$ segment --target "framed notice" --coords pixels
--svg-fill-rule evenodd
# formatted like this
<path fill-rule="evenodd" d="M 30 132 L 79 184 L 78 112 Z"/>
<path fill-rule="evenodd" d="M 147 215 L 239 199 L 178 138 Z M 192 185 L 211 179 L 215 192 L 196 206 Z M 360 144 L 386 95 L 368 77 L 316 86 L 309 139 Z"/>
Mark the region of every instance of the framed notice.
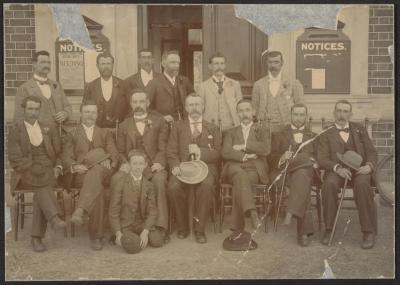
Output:
<path fill-rule="evenodd" d="M 65 90 L 80 90 L 84 89 L 85 79 L 84 64 L 85 66 L 84 59 L 84 53 L 81 51 L 74 51 L 70 52 L 60 52 L 58 55 L 58 67 L 59 81 Z"/>

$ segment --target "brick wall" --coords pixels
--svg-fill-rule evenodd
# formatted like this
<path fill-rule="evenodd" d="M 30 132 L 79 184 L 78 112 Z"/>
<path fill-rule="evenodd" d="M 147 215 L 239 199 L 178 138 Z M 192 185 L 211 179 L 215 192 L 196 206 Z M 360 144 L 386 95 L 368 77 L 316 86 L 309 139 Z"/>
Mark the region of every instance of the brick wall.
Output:
<path fill-rule="evenodd" d="M 32 54 L 35 50 L 35 30 L 34 5 L 29 5 L 14 4 L 5 6 L 4 13 L 4 28 L 5 50 L 5 95 L 10 96 L 15 95 L 17 88 L 32 75 L 32 67 L 31 62 Z"/>
<path fill-rule="evenodd" d="M 368 69 L 368 94 L 392 94 L 394 86 L 393 65 L 388 53 L 388 47 L 394 43 L 393 37 L 394 33 L 394 27 L 393 23 L 394 13 L 393 5 L 370 5 L 369 12 L 369 30 Z"/>

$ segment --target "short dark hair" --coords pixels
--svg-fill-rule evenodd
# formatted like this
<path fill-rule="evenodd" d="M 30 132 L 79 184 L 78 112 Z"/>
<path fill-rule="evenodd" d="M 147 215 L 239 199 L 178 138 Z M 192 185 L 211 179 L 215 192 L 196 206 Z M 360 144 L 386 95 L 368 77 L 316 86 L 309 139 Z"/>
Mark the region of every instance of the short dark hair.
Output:
<path fill-rule="evenodd" d="M 153 56 L 153 51 L 148 48 L 142 48 L 140 51 L 139 49 L 138 56 L 140 56 L 142 52 L 150 52 Z"/>
<path fill-rule="evenodd" d="M 282 63 L 283 61 L 283 56 L 281 52 L 279 51 L 268 51 L 266 55 L 267 59 L 268 58 L 280 56 Z"/>
<path fill-rule="evenodd" d="M 147 156 L 145 152 L 141 150 L 137 149 L 131 149 L 133 150 L 129 151 L 128 156 L 128 160 L 130 161 L 132 157 L 137 156 L 142 156 L 146 162 L 147 164 L 148 160 L 147 162 Z"/>
<path fill-rule="evenodd" d="M 95 105 L 97 108 L 97 105 L 95 101 L 93 100 L 86 100 L 88 101 L 83 101 L 81 105 L 80 104 L 80 109 L 81 113 L 84 106 Z"/>
<path fill-rule="evenodd" d="M 46 56 L 50 57 L 50 56 L 49 52 L 44 50 L 39 50 L 41 51 L 34 52 L 32 58 L 32 62 L 37 62 L 38 60 L 38 58 L 41 54 L 42 56 Z"/>
<path fill-rule="evenodd" d="M 25 109 L 25 108 L 27 104 L 27 102 L 31 101 L 37 103 L 39 103 L 41 108 L 41 103 L 42 103 L 40 99 L 34 96 L 28 96 L 24 98 L 21 103 L 21 107 Z"/>
<path fill-rule="evenodd" d="M 99 63 L 99 59 L 102 58 L 110 58 L 112 59 L 112 63 L 114 63 L 114 58 L 111 54 L 111 53 L 106 51 L 106 52 L 101 53 L 97 55 L 96 61 L 97 65 Z"/>
<path fill-rule="evenodd" d="M 177 50 L 166 50 L 168 51 L 164 51 L 162 55 L 162 61 L 166 60 L 169 55 L 174 54 L 180 56 L 179 51 Z"/>
<path fill-rule="evenodd" d="M 334 109 L 335 111 L 338 104 L 346 104 L 350 106 L 350 111 L 352 111 L 352 105 L 348 100 L 342 99 L 340 100 L 339 100 L 335 103 L 335 107 Z"/>
<path fill-rule="evenodd" d="M 200 98 L 201 99 L 203 104 L 205 103 L 203 98 L 198 94 L 194 92 L 193 92 L 189 94 L 188 94 L 185 99 L 185 104 L 186 106 L 187 99 L 190 97 L 196 98 Z"/>
<path fill-rule="evenodd" d="M 137 93 L 143 93 L 145 94 L 147 99 L 149 100 L 149 96 L 147 92 L 148 91 L 146 91 L 143 89 L 136 88 L 136 89 L 131 90 L 129 94 L 129 100 L 131 101 L 132 96 Z"/>
<path fill-rule="evenodd" d="M 226 58 L 222 53 L 218 52 L 214 54 L 209 58 L 209 63 L 212 63 L 213 59 L 216 58 L 224 58 L 224 61 L 226 61 Z"/>
<path fill-rule="evenodd" d="M 249 103 L 252 107 L 252 104 L 250 100 L 246 99 L 242 99 L 238 101 L 236 105 L 236 110 L 237 110 L 239 105 L 243 103 Z"/>
<path fill-rule="evenodd" d="M 294 104 L 291 108 L 291 114 L 295 108 L 304 108 L 306 110 L 306 114 L 308 113 L 308 109 L 306 105 L 302 103 L 298 103 Z"/>

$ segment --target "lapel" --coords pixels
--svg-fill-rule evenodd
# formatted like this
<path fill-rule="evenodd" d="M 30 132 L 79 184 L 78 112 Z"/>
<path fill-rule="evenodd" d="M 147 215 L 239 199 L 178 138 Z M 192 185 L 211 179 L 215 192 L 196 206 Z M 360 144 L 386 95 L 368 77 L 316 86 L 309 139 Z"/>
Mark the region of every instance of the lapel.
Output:
<path fill-rule="evenodd" d="M 101 138 L 102 138 L 101 135 L 101 129 L 95 125 L 94 128 L 92 140 L 94 146 L 96 147 L 98 145 L 103 145 Z"/>
<path fill-rule="evenodd" d="M 142 217 L 145 218 L 146 211 L 147 205 L 146 200 L 147 196 L 148 188 L 149 187 L 147 182 L 143 176 L 142 177 L 141 185 L 140 198 L 140 208 Z"/>
<path fill-rule="evenodd" d="M 168 94 L 173 97 L 173 88 L 174 88 L 172 84 L 169 80 L 165 75 L 164 72 L 161 76 L 161 77 L 163 81 L 163 85 L 165 88 Z M 178 77 L 176 78 L 176 82 L 177 84 Z"/>
<path fill-rule="evenodd" d="M 50 157 L 51 156 L 52 158 L 53 150 L 53 149 L 50 137 L 49 136 L 49 129 L 47 128 L 41 127 L 43 126 L 39 124 L 42 133 L 43 139 L 43 143 L 46 150 Z M 26 129 L 25 132 L 27 133 Z M 29 141 L 29 136 L 28 139 Z"/>
<path fill-rule="evenodd" d="M 41 97 L 45 98 L 42 93 L 41 90 L 36 82 L 32 77 L 30 80 L 28 80 L 27 84 L 29 89 L 32 89 L 34 94 L 36 94 Z"/>
<path fill-rule="evenodd" d="M 186 94 L 183 83 L 183 79 L 179 74 L 176 78 L 176 82 L 175 82 L 177 86 L 178 90 L 178 94 L 180 98 L 182 106 L 186 105 L 185 104 L 185 98 Z"/>
<path fill-rule="evenodd" d="M 101 78 L 99 78 L 101 77 L 97 78 L 94 84 L 94 88 L 95 90 L 94 94 L 95 94 L 96 101 L 100 101 L 100 98 L 103 97 L 104 97 L 103 94 L 101 86 Z"/>
<path fill-rule="evenodd" d="M 136 135 L 139 135 L 140 137 L 140 134 L 138 130 L 133 116 L 127 119 L 129 124 L 127 129 L 128 135 L 131 139 L 131 140 L 135 145 L 136 148 Z"/>
<path fill-rule="evenodd" d="M 112 76 L 113 83 L 112 86 L 112 91 L 110 100 L 114 100 L 115 97 L 115 101 L 116 100 L 119 93 L 118 91 L 119 89 L 119 85 L 120 83 L 118 79 L 114 76 Z"/>
<path fill-rule="evenodd" d="M 235 144 L 244 144 L 244 138 L 241 125 L 240 125 L 236 128 L 235 133 L 236 140 L 235 138 L 234 143 Z"/>
<path fill-rule="evenodd" d="M 192 143 L 192 134 L 191 130 L 190 123 L 189 119 L 188 119 L 184 121 L 183 128 L 183 132 L 185 135 L 184 139 L 187 139 L 185 140 L 183 145 L 186 146 Z"/>
<path fill-rule="evenodd" d="M 358 128 L 351 122 L 349 122 L 349 128 L 350 136 L 352 136 L 353 142 L 357 153 L 362 154 L 362 146 L 359 135 L 357 134 L 358 130 Z"/>
<path fill-rule="evenodd" d="M 344 147 L 344 142 L 341 138 L 337 131 L 336 126 L 334 126 L 331 131 L 329 135 L 331 141 L 334 142 L 334 145 L 337 145 L 338 149 L 339 147 L 342 153 L 344 151 L 342 151 Z"/>
<path fill-rule="evenodd" d="M 20 133 L 21 139 L 21 144 L 23 144 L 22 148 L 26 150 L 30 155 L 31 151 L 31 146 L 29 137 L 28 133 L 24 124 L 24 123 L 23 119 L 18 125 L 18 129 Z"/>

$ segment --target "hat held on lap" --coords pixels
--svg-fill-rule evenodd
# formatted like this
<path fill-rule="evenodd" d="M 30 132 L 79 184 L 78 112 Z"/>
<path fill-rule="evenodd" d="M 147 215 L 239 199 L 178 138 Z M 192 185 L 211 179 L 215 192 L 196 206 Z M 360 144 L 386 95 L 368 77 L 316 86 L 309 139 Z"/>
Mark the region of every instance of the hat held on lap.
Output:
<path fill-rule="evenodd" d="M 188 161 L 180 163 L 179 167 L 181 171 L 181 174 L 177 176 L 178 179 L 183 182 L 187 184 L 197 184 L 201 182 L 207 177 L 208 173 L 208 168 L 207 164 L 200 160 L 194 160 L 192 161 Z"/>
<path fill-rule="evenodd" d="M 350 150 L 348 152 L 347 150 L 344 154 L 336 153 L 339 160 L 344 164 L 354 170 L 358 170 L 362 163 L 363 159 L 357 152 Z"/>
<path fill-rule="evenodd" d="M 105 153 L 105 151 L 101 148 L 96 148 L 91 150 L 87 153 L 86 154 L 84 158 L 83 163 L 88 168 L 90 168 L 103 161 L 110 157 L 110 154 Z"/>
<path fill-rule="evenodd" d="M 31 185 L 36 187 L 40 187 L 48 185 L 53 183 L 54 181 L 54 175 L 53 168 L 51 167 L 45 167 L 42 163 L 38 162 L 33 162 L 32 166 L 23 174 L 24 180 Z"/>
<path fill-rule="evenodd" d="M 128 231 L 122 234 L 121 240 L 121 244 L 125 251 L 130 254 L 134 254 L 139 252 L 141 250 L 140 245 L 140 237 L 132 232 Z"/>
<path fill-rule="evenodd" d="M 289 173 L 296 170 L 300 168 L 311 167 L 312 167 L 314 163 L 310 158 L 310 157 L 303 153 L 298 153 L 296 157 L 291 161 L 288 167 L 288 171 Z"/>

